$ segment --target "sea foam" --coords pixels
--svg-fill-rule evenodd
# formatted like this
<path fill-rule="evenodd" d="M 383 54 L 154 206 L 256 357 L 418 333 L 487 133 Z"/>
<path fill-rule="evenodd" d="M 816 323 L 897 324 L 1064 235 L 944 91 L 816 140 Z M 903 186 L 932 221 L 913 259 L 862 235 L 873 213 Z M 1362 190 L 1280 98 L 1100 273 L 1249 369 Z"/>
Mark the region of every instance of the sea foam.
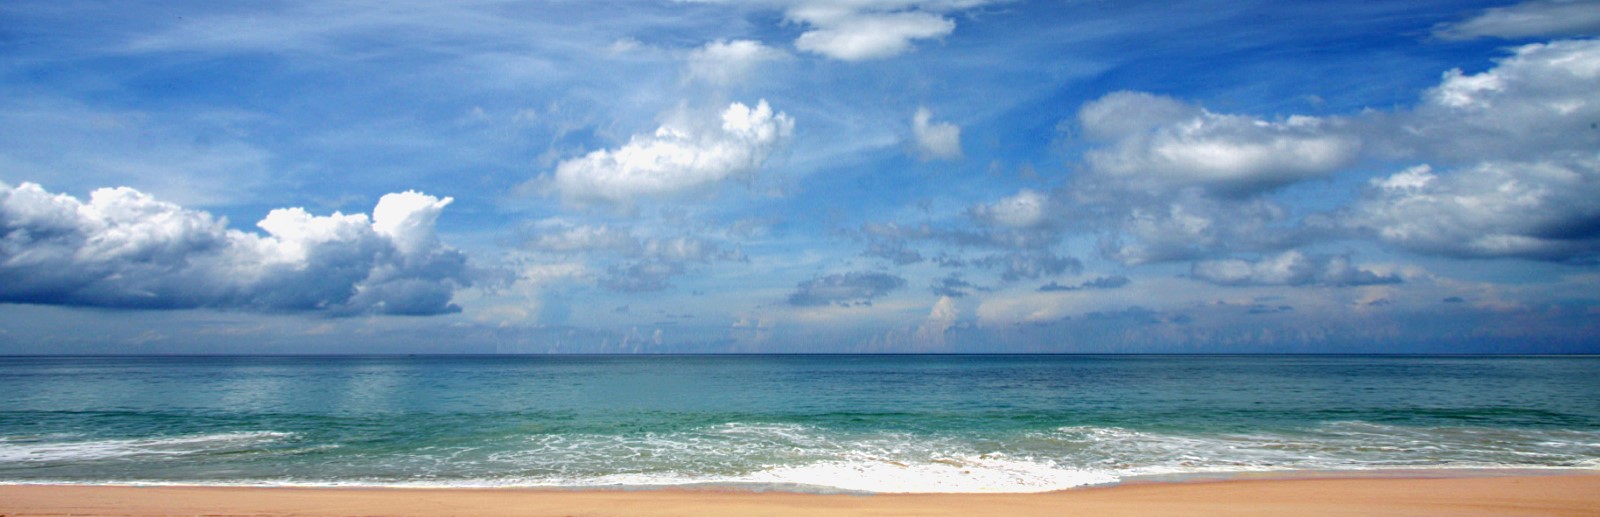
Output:
<path fill-rule="evenodd" d="M 69 437 L 0 438 L 0 462 L 15 463 L 70 462 L 92 461 L 139 457 L 177 456 L 246 450 L 291 437 L 291 433 L 264 431 L 254 431 L 130 439 L 73 439 Z"/>
<path fill-rule="evenodd" d="M 969 456 L 937 459 L 931 462 L 912 464 L 890 461 L 833 461 L 801 466 L 778 467 L 753 474 L 743 480 L 749 482 L 831 487 L 837 489 L 879 493 L 1019 493 L 1052 491 L 1087 485 L 1113 483 L 1119 478 L 1111 473 L 1059 468 L 1043 462 L 994 457 Z"/>

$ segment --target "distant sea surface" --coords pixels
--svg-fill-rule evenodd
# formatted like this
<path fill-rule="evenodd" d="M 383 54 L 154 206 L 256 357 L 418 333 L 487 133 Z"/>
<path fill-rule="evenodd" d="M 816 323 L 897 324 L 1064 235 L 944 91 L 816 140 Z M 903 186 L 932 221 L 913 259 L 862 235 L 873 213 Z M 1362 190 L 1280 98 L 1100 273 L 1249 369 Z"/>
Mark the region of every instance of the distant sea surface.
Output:
<path fill-rule="evenodd" d="M 828 356 L 134 357 L 0 357 L 0 483 L 431 486 L 648 487 L 703 484 L 804 491 L 953 492 L 1047 491 L 1144 475 L 1249 471 L 1447 468 L 1600 468 L 1600 357 L 1180 356 Z"/>

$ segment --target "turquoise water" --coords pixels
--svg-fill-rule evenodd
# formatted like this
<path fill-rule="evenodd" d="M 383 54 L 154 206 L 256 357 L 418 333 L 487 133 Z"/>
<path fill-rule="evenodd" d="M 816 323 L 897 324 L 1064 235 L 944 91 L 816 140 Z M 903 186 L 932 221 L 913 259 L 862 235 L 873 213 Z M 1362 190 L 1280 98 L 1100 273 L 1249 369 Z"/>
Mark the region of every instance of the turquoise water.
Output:
<path fill-rule="evenodd" d="M 0 482 L 485 486 L 654 486 L 707 483 L 791 489 L 890 492 L 1045 491 L 1148 474 L 1303 469 L 1600 467 L 1600 357 L 1147 356 L 476 356 L 464 357 L 0 357 Z"/>

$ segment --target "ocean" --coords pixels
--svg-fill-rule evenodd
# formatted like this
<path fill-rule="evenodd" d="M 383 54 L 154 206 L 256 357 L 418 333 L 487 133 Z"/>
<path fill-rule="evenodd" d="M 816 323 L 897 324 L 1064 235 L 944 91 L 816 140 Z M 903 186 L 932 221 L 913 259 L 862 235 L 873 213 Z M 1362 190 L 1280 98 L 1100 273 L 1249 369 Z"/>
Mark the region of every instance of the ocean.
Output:
<path fill-rule="evenodd" d="M 1470 468 L 1600 469 L 1600 357 L 1188 356 L 970 355 L 711 355 L 671 356 L 0 357 L 0 483 L 633 488 L 704 485 L 824 492 L 1032 492 L 1115 482 L 1139 476 L 1257 471 Z"/>

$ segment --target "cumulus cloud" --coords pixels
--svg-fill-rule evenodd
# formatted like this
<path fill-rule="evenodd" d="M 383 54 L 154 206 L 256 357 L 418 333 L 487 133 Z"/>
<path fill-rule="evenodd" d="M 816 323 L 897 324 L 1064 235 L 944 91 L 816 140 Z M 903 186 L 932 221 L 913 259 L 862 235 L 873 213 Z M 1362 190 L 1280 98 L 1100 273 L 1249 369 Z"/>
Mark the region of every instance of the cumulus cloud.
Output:
<path fill-rule="evenodd" d="M 953 298 L 959 298 L 968 295 L 970 290 L 982 290 L 981 288 L 969 282 L 963 280 L 959 274 L 953 273 L 943 278 L 935 280 L 930 286 L 932 293 L 940 297 Z"/>
<path fill-rule="evenodd" d="M 836 304 L 842 306 L 870 304 L 871 300 L 900 288 L 905 285 L 905 279 L 888 273 L 866 272 L 850 272 L 824 276 L 801 282 L 797 286 L 797 290 L 788 297 L 788 303 L 797 306 L 820 306 Z"/>
<path fill-rule="evenodd" d="M 15 303 L 158 309 L 203 308 L 321 312 L 331 314 L 436 314 L 460 311 L 451 301 L 454 291 L 469 284 L 465 255 L 440 244 L 433 229 L 437 217 L 451 201 L 413 192 L 390 194 L 381 198 L 370 219 L 366 214 L 315 216 L 299 208 L 277 209 L 256 225 L 267 234 L 261 235 L 228 229 L 224 219 L 164 202 L 127 187 L 95 190 L 87 203 L 28 182 L 15 187 L 0 182 L 0 301 Z"/>
<path fill-rule="evenodd" d="M 1414 111 L 1379 121 L 1390 126 L 1390 132 L 1381 136 L 1411 148 L 1403 151 L 1450 161 L 1471 161 L 1491 159 L 1541 160 L 1555 152 L 1590 151 L 1600 147 L 1600 131 L 1593 126 L 1600 118 L 1600 95 L 1594 85 L 1600 84 L 1600 40 L 1574 40 L 1520 46 L 1490 69 L 1473 75 L 1455 69 L 1445 72 L 1439 85 L 1426 91 L 1422 103 Z"/>
<path fill-rule="evenodd" d="M 1359 155 L 1361 140 L 1344 132 L 1342 120 L 1300 116 L 1274 121 L 1248 116 L 1215 113 L 1168 98 L 1140 92 L 1115 92 L 1087 104 L 1079 111 L 1079 122 L 1085 135 L 1105 143 L 1085 153 L 1085 160 L 1095 174 L 1135 189 L 1160 191 L 1195 186 L 1223 194 L 1253 194 L 1311 178 L 1328 175 L 1353 162 Z"/>
<path fill-rule="evenodd" d="M 1026 278 L 1032 279 L 1069 272 L 1076 272 L 1082 269 L 1082 262 L 1071 257 L 1057 255 L 1049 251 L 1035 250 L 1037 251 L 1013 252 L 986 256 L 973 262 L 978 266 L 993 269 L 999 269 L 1003 280 L 1010 282 Z"/>
<path fill-rule="evenodd" d="M 663 125 L 650 135 L 636 135 L 626 144 L 614 150 L 599 150 L 558 164 L 549 184 L 567 200 L 580 204 L 597 202 L 626 205 L 639 198 L 668 196 L 707 187 L 727 179 L 753 174 L 764 164 L 769 156 L 787 144 L 793 133 L 794 121 L 783 112 L 775 112 L 764 99 L 753 108 L 739 102 L 731 103 L 714 123 Z"/>
<path fill-rule="evenodd" d="M 1242 252 L 1275 252 L 1298 243 L 1305 232 L 1289 221 L 1290 212 L 1270 197 L 1285 186 L 1338 174 L 1363 156 L 1362 126 L 1347 119 L 1294 116 L 1273 120 L 1247 115 L 1218 113 L 1172 98 L 1144 92 L 1114 92 L 1084 105 L 1077 114 L 1077 128 L 1092 145 L 1083 155 L 1086 167 L 1062 195 L 1071 197 L 1056 204 L 1068 208 L 1076 223 L 1100 231 L 1099 250 L 1104 257 L 1129 265 L 1195 260 Z"/>
<path fill-rule="evenodd" d="M 941 268 L 980 268 L 998 272 L 999 279 L 1005 282 L 1046 277 L 1081 270 L 1082 262 L 1075 258 L 1057 254 L 1052 250 L 1064 234 L 1045 223 L 1044 206 L 1047 197 L 1037 192 L 1024 190 L 1017 195 L 1005 198 L 994 204 L 981 204 L 967 210 L 971 220 L 980 223 L 978 227 L 961 225 L 935 226 L 927 223 L 909 226 L 892 223 L 869 223 L 861 225 L 861 234 L 871 242 L 865 255 L 888 258 L 907 257 L 906 263 L 920 262 L 923 258 L 919 252 L 913 256 L 898 252 L 906 250 L 906 241 L 929 241 L 959 248 L 981 250 L 971 255 L 941 252 L 934 259 Z M 953 296 L 953 292 L 936 286 L 934 291 L 942 295 Z"/>
<path fill-rule="evenodd" d="M 1471 76 L 1452 69 L 1425 97 L 1423 105 L 1412 113 L 1398 115 L 1400 139 L 1409 143 L 1418 155 L 1439 160 L 1444 166 L 1424 163 L 1373 181 L 1354 205 L 1340 215 L 1345 225 L 1366 232 L 1384 242 L 1414 251 L 1464 257 L 1518 257 L 1559 261 L 1589 261 L 1600 255 L 1600 210 L 1593 200 L 1600 198 L 1600 131 L 1595 129 L 1600 110 L 1600 40 L 1578 40 L 1520 46 L 1491 69 Z"/>
<path fill-rule="evenodd" d="M 931 122 L 932 112 L 925 107 L 921 107 L 915 113 L 912 120 L 912 126 L 918 155 L 924 159 L 932 159 L 953 160 L 961 158 L 963 154 L 960 141 L 961 128 L 949 122 Z"/>
<path fill-rule="evenodd" d="M 686 272 L 683 263 L 651 260 L 624 265 L 615 265 L 608 267 L 607 274 L 599 280 L 599 286 L 615 292 L 645 292 L 665 290 L 672 287 L 671 278 Z"/>
<path fill-rule="evenodd" d="M 1190 260 L 1232 252 L 1282 249 L 1303 239 L 1303 230 L 1281 224 L 1288 216 L 1288 211 L 1277 203 L 1258 197 L 1243 199 L 1215 198 L 1194 190 L 1184 191 L 1150 199 L 1135 195 L 1097 200 L 1101 222 L 1108 230 L 1099 243 L 1100 253 L 1108 258 L 1130 265 Z"/>
<path fill-rule="evenodd" d="M 1425 164 L 1373 181 L 1371 187 L 1344 217 L 1347 224 L 1375 235 L 1380 241 L 1416 251 L 1462 257 L 1519 257 L 1548 260 L 1594 260 L 1600 253 L 1600 186 L 1600 159 L 1582 159 L 1528 163 L 1508 162 L 1485 162 L 1466 168 L 1438 173 Z"/>
<path fill-rule="evenodd" d="M 894 239 L 890 240 L 873 240 L 862 254 L 864 256 L 888 259 L 897 265 L 905 265 L 923 262 L 924 258 L 920 252 L 909 248 L 903 240 Z"/>
<path fill-rule="evenodd" d="M 719 40 L 709 43 L 691 52 L 687 58 L 687 75 L 689 79 L 716 85 L 728 85 L 745 80 L 761 64 L 786 58 L 788 54 L 753 40 Z"/>
<path fill-rule="evenodd" d="M 1353 229 L 1387 243 L 1418 252 L 1471 257 L 1510 256 L 1563 261 L 1582 260 L 1598 255 L 1590 200 L 1598 195 L 1594 149 L 1600 148 L 1600 132 L 1593 126 L 1600 117 L 1600 40 L 1573 40 L 1519 46 L 1488 70 L 1472 74 L 1452 69 L 1410 109 L 1392 112 L 1369 111 L 1350 118 L 1291 117 L 1280 120 L 1214 113 L 1175 99 L 1138 92 L 1116 92 L 1084 105 L 1076 118 L 1084 136 L 1095 145 L 1085 153 L 1086 169 L 1056 205 L 1073 208 L 1080 221 L 1103 231 L 1099 249 L 1108 258 L 1127 264 L 1209 259 L 1239 253 L 1279 253 L 1331 232 Z M 1373 182 L 1352 205 L 1302 225 L 1270 196 L 1282 187 L 1346 171 L 1362 157 L 1425 163 Z M 974 210 L 993 219 L 992 211 Z"/>
<path fill-rule="evenodd" d="M 917 325 L 909 343 L 914 349 L 931 350 L 947 349 L 953 342 L 954 334 L 957 330 L 974 326 L 977 322 L 976 311 L 972 303 L 963 303 L 957 300 L 958 296 L 942 296 L 934 305 L 925 319 Z"/>
<path fill-rule="evenodd" d="M 1029 189 L 1023 189 L 1015 195 L 1004 198 L 993 204 L 979 204 L 969 210 L 969 215 L 979 221 L 989 225 L 1016 228 L 1026 228 L 1035 227 L 1046 221 L 1046 207 L 1049 199 L 1045 194 Z"/>
<path fill-rule="evenodd" d="M 1600 2 L 1592 0 L 1546 0 L 1526 2 L 1504 7 L 1490 8 L 1478 15 L 1460 22 L 1440 25 L 1434 29 L 1434 37 L 1447 40 L 1464 40 L 1485 37 L 1505 38 L 1509 39 L 1546 36 L 1567 36 L 1600 34 Z"/>
<path fill-rule="evenodd" d="M 1278 255 L 1257 260 L 1230 259 L 1195 262 L 1191 269 L 1191 275 L 1196 278 L 1220 285 L 1236 286 L 1241 285 L 1305 285 L 1350 286 L 1399 283 L 1399 276 L 1379 274 L 1369 270 L 1361 269 L 1351 263 L 1348 257 L 1340 255 L 1310 255 L 1292 250 Z"/>
<path fill-rule="evenodd" d="M 895 252 L 905 249 L 905 240 L 934 241 L 961 248 L 973 248 L 991 251 L 973 256 L 965 256 L 942 253 L 934 258 L 940 267 L 955 268 L 981 268 L 998 272 L 1000 280 L 1007 282 L 1052 276 L 1081 270 L 1082 262 L 1075 258 L 1056 254 L 1051 248 L 1061 239 L 1061 233 L 1048 227 L 1017 228 L 937 228 L 930 225 L 904 226 L 892 223 L 880 224 L 869 223 L 862 226 L 862 234 L 872 240 L 866 255 L 888 258 L 907 257 L 906 263 L 920 262 L 923 258 L 919 252 L 913 256 Z"/>
<path fill-rule="evenodd" d="M 1361 157 L 1362 141 L 1347 120 L 1296 116 L 1274 121 L 1246 115 L 1220 114 L 1169 97 L 1128 91 L 1112 93 L 1085 104 L 1076 115 L 1079 131 L 1093 146 L 1084 153 L 1085 168 L 1060 195 L 1069 197 L 1055 203 L 1074 224 L 1099 231 L 1099 252 L 1106 258 L 1128 265 L 1197 260 L 1238 252 L 1277 251 L 1296 242 L 1301 231 L 1286 223 L 1289 213 L 1268 195 L 1293 183 L 1334 174 Z M 973 210 L 975 216 L 992 211 Z"/>

